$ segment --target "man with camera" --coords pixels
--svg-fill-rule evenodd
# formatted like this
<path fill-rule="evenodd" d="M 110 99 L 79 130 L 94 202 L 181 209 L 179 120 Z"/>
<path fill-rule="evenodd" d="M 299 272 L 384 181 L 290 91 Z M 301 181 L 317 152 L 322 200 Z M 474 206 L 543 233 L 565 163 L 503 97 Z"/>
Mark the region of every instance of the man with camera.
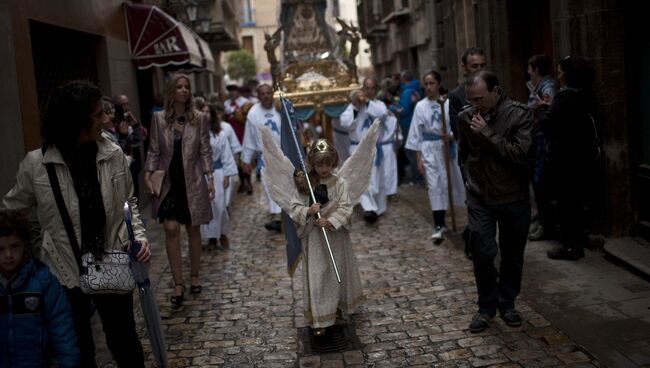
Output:
<path fill-rule="evenodd" d="M 134 189 L 134 196 L 139 198 L 139 177 L 142 167 L 142 161 L 141 146 L 143 141 L 147 135 L 147 131 L 135 117 L 130 109 L 130 105 L 128 96 L 121 94 L 114 98 L 115 108 L 115 116 L 116 128 L 119 128 L 118 124 L 128 124 L 130 133 L 129 136 L 130 153 L 132 157 L 130 168 L 133 179 Z"/>
<path fill-rule="evenodd" d="M 524 253 L 530 221 L 530 211 L 528 161 L 528 152 L 532 142 L 533 114 L 527 106 L 511 100 L 501 89 L 496 75 L 487 71 L 480 71 L 471 75 L 465 84 L 467 99 L 470 104 L 458 115 L 459 143 L 459 155 L 466 182 L 469 226 L 471 230 L 470 242 L 478 293 L 478 310 L 469 327 L 471 332 L 481 332 L 487 328 L 489 320 L 495 316 L 497 311 L 508 326 L 520 326 L 522 322 L 520 314 L 515 308 L 515 300 L 520 291 Z M 495 267 L 494 261 L 500 250 L 501 260 L 499 272 Z M 497 225 L 500 239 L 497 244 Z"/>

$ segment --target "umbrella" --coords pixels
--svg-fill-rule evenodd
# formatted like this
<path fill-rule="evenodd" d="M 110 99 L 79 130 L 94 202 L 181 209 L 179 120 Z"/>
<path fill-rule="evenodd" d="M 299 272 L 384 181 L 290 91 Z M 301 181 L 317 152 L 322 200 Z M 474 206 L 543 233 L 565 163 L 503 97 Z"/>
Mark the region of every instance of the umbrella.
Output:
<path fill-rule="evenodd" d="M 128 201 L 124 203 L 124 215 L 128 233 L 131 244 L 130 253 L 132 262 L 131 265 L 139 294 L 140 304 L 148 333 L 152 351 L 158 368 L 164 368 L 168 367 L 166 353 L 166 345 L 162 329 L 160 315 L 153 290 L 151 287 L 148 271 L 148 265 L 143 263 L 137 262 L 136 256 L 139 251 L 141 246 L 140 242 L 135 239 L 132 223 L 132 219 L 130 207 Z"/>

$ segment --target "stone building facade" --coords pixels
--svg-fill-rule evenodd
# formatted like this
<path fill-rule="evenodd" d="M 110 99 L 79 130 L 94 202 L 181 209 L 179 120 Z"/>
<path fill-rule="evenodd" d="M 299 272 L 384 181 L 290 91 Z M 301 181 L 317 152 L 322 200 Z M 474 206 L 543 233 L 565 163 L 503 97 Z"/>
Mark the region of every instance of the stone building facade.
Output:
<path fill-rule="evenodd" d="M 381 77 L 407 69 L 415 71 L 420 75 L 426 70 L 432 68 L 439 70 L 443 77 L 443 85 L 453 89 L 460 81 L 459 58 L 465 48 L 476 45 L 486 51 L 488 68 L 496 73 L 508 94 L 516 100 L 525 101 L 527 92 L 525 87 L 527 60 L 532 54 L 545 53 L 556 61 L 567 55 L 581 55 L 592 59 L 597 73 L 596 88 L 600 107 L 598 119 L 604 124 L 606 134 L 604 138 L 606 158 L 603 169 L 604 182 L 594 183 L 600 192 L 597 206 L 593 210 L 593 225 L 596 231 L 610 236 L 643 235 L 647 238 L 650 232 L 650 113 L 647 102 L 650 97 L 650 45 L 642 30 L 639 12 L 626 2 L 614 0 L 597 1 L 593 0 L 583 1 L 542 0 L 533 2 L 485 0 L 388 0 L 374 1 L 360 0 L 358 4 L 361 31 L 370 44 L 375 73 Z"/>

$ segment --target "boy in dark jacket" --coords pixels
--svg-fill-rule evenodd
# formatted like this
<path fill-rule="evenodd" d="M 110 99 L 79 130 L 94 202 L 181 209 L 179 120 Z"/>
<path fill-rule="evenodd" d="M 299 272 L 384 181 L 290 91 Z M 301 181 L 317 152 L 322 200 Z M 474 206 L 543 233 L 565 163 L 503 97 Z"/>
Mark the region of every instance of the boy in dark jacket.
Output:
<path fill-rule="evenodd" d="M 49 366 L 50 350 L 52 349 L 60 367 L 78 367 L 80 363 L 80 356 L 70 308 L 63 289 L 46 265 L 31 256 L 28 247 L 30 243 L 28 222 L 18 211 L 8 210 L 0 210 L 0 368 L 9 367 L 40 367 Z"/>

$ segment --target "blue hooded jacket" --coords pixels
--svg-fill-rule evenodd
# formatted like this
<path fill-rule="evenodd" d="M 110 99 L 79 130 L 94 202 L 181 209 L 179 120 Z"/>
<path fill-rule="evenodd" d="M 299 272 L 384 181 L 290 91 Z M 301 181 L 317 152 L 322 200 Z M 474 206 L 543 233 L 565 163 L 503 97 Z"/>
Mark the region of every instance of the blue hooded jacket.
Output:
<path fill-rule="evenodd" d="M 80 355 L 71 311 L 64 290 L 47 266 L 34 258 L 30 258 L 20 268 L 17 275 L 6 288 L 0 284 L 0 368 L 44 367 L 49 365 L 49 352 L 52 348 L 58 361 L 59 367 L 78 367 L 80 363 Z"/>
<path fill-rule="evenodd" d="M 401 90 L 399 103 L 401 110 L 399 118 L 400 126 L 404 129 L 409 129 L 413 115 L 415 105 L 422 97 L 420 85 L 419 81 L 416 78 L 406 83 L 401 83 Z M 417 101 L 413 102 L 411 97 L 416 95 L 418 96 Z"/>

